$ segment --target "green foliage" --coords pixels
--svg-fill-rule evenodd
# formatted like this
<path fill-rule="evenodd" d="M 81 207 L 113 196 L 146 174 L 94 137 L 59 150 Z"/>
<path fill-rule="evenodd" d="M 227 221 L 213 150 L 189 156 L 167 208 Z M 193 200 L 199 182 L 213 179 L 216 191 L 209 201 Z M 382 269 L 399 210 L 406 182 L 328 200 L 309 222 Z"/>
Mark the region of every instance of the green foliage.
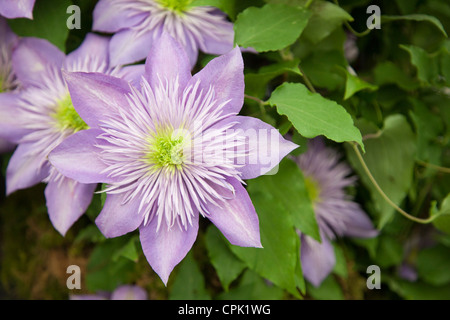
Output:
<path fill-rule="evenodd" d="M 72 4 L 70 0 L 62 0 L 58 1 L 48 0 L 37 0 L 33 12 L 33 20 L 22 18 L 7 21 L 11 28 L 17 35 L 25 37 L 36 37 L 45 39 L 51 42 L 65 53 L 65 44 L 70 30 L 66 26 L 66 20 L 70 16 L 66 14 L 66 8 Z"/>
<path fill-rule="evenodd" d="M 260 52 L 283 49 L 294 42 L 300 35 L 307 24 L 311 14 L 307 9 L 292 7 L 284 5 L 276 5 L 268 4 L 261 8 L 250 7 L 239 14 L 234 25 L 235 31 L 235 40 L 237 44 L 243 47 L 250 47 Z"/>

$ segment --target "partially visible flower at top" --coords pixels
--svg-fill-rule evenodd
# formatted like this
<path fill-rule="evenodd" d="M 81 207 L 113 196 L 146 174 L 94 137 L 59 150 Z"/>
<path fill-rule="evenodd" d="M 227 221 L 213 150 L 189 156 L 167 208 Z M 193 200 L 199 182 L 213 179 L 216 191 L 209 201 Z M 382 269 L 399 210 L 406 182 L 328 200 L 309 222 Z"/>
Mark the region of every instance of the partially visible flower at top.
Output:
<path fill-rule="evenodd" d="M 3 93 L 12 91 L 18 88 L 18 84 L 15 75 L 12 69 L 12 54 L 13 50 L 17 43 L 18 37 L 12 32 L 7 24 L 6 19 L 0 16 L 0 95 Z M 12 150 L 14 148 L 14 144 L 10 142 L 5 139 L 0 138 L 0 153 Z M 7 116 L 1 113 L 2 109 L 0 108 L 0 118 Z"/>
<path fill-rule="evenodd" d="M 74 295 L 70 295 L 69 298 L 71 300 L 147 300 L 148 298 L 147 292 L 142 288 L 136 285 L 123 285 L 118 287 L 112 292 L 100 292 L 96 294 Z"/>
<path fill-rule="evenodd" d="M 278 164 L 280 160 L 298 146 L 283 138 L 276 129 L 256 118 L 237 115 L 243 106 L 244 92 L 243 60 L 239 47 L 210 61 L 206 67 L 192 77 L 188 58 L 182 46 L 165 32 L 153 45 L 146 61 L 146 70 L 138 89 L 115 77 L 83 73 L 67 73 L 66 78 L 75 108 L 91 129 L 79 132 L 67 139 L 50 153 L 49 160 L 63 174 L 84 183 L 107 182 L 105 204 L 95 223 L 106 237 L 117 237 L 139 228 L 141 243 L 145 256 L 154 270 L 166 284 L 172 270 L 186 255 L 196 240 L 200 215 L 212 221 L 232 244 L 242 246 L 261 247 L 258 217 L 242 181 L 267 173 Z"/>
<path fill-rule="evenodd" d="M 305 278 L 315 286 L 319 286 L 322 282 L 333 270 L 335 263 L 335 255 L 333 246 L 331 242 L 337 236 L 347 236 L 361 238 L 369 238 L 377 236 L 378 232 L 367 215 L 360 207 L 346 192 L 345 188 L 354 185 L 357 176 L 350 176 L 351 168 L 339 159 L 339 154 L 331 148 L 325 146 L 324 141 L 320 138 L 316 138 L 309 141 L 307 151 L 294 159 L 304 174 L 307 192 L 312 203 L 319 228 L 321 239 L 321 243 L 308 236 L 298 232 L 301 237 L 301 260 L 302 268 Z"/>
<path fill-rule="evenodd" d="M 65 81 L 60 70 L 100 72 L 121 75 L 126 71 L 110 67 L 108 61 L 108 38 L 88 33 L 85 40 L 79 48 L 66 56 L 57 48 L 46 40 L 35 38 L 21 38 L 13 54 L 12 59 L 13 69 L 19 82 L 22 87 L 20 91 L 0 94 L 0 137 L 18 145 L 8 164 L 6 175 L 6 183 L 7 195 L 17 190 L 30 187 L 40 182 L 48 182 L 45 193 L 49 216 L 55 228 L 64 235 L 70 227 L 84 212 L 90 203 L 96 185 L 79 183 L 60 174 L 49 164 L 47 157 L 49 152 L 67 137 L 76 132 L 89 128 L 75 111 Z"/>
<path fill-rule="evenodd" d="M 117 33 L 113 36 L 110 46 L 111 64 L 116 65 L 127 64 L 142 60 L 147 57 L 149 49 L 155 41 L 163 32 L 167 32 L 182 44 L 188 55 L 191 67 L 195 65 L 199 50 L 209 54 L 223 54 L 233 49 L 234 33 L 232 23 L 226 20 L 225 14 L 214 7 L 205 6 L 191 7 L 192 0 L 100 0 L 94 9 L 93 30 L 111 33 Z"/>
<path fill-rule="evenodd" d="M 9 19 L 20 18 L 24 18 L 33 19 L 33 13 L 32 13 L 35 2 L 35 0 L 0 0 L 0 15 L 1 15 Z"/>

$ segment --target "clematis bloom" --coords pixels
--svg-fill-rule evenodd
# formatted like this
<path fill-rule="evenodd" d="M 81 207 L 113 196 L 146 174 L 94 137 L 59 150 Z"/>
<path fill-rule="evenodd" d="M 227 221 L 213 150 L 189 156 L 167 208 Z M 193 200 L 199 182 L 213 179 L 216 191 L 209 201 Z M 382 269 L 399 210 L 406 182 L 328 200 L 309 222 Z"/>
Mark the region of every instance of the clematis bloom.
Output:
<path fill-rule="evenodd" d="M 111 64 L 116 65 L 129 64 L 146 58 L 150 47 L 163 32 L 167 32 L 181 44 L 187 52 L 191 66 L 196 63 L 199 50 L 211 54 L 224 54 L 233 48 L 234 35 L 233 26 L 226 18 L 225 14 L 216 8 L 207 6 L 191 6 L 192 0 L 100 0 L 94 9 L 93 18 L 93 30 L 102 32 L 115 33 L 110 44 Z"/>
<path fill-rule="evenodd" d="M 249 179 L 266 173 L 276 166 L 280 160 L 297 146 L 283 138 L 276 129 L 256 118 L 237 116 L 243 104 L 244 88 L 243 62 L 239 47 L 213 60 L 203 69 L 192 77 L 189 60 L 181 45 L 165 33 L 153 45 L 146 61 L 146 69 L 139 88 L 114 77 L 88 73 L 67 73 L 66 78 L 75 108 L 91 129 L 73 134 L 50 153 L 49 159 L 59 172 L 82 183 L 106 183 L 106 202 L 95 223 L 106 237 L 119 237 L 138 228 L 143 251 L 152 268 L 166 284 L 173 268 L 186 256 L 196 239 L 200 216 L 206 217 L 215 224 L 232 244 L 242 246 L 261 247 L 258 218 L 248 194 L 242 184 L 242 179 Z"/>
<path fill-rule="evenodd" d="M 35 2 L 35 0 L 0 0 L 0 15 L 1 15 L 9 19 L 20 18 L 25 18 L 32 19 L 33 15 L 32 13 Z"/>
<path fill-rule="evenodd" d="M 0 95 L 0 137 L 18 145 L 8 164 L 6 182 L 7 194 L 30 187 L 40 182 L 46 182 L 45 196 L 50 220 L 55 227 L 63 236 L 73 223 L 84 213 L 91 201 L 96 184 L 82 184 L 61 175 L 49 164 L 47 157 L 49 152 L 71 134 L 89 128 L 78 115 L 73 107 L 65 81 L 60 70 L 79 71 L 88 71 L 121 74 L 125 75 L 125 71 L 110 67 L 108 61 L 108 38 L 92 34 L 88 34 L 85 40 L 79 48 L 66 56 L 57 48 L 46 40 L 35 38 L 22 38 L 14 51 L 12 58 L 12 66 L 18 81 L 22 87 L 20 91 L 12 93 L 4 93 Z"/>
<path fill-rule="evenodd" d="M 1 95 L 5 93 L 10 92 L 17 89 L 18 85 L 15 75 L 12 69 L 12 54 L 13 50 L 17 43 L 18 37 L 11 31 L 4 18 L 0 16 L 0 104 L 1 102 Z M 10 142 L 5 139 L 0 139 L 0 153 L 9 151 L 14 148 L 14 144 Z M 1 113 L 2 109 L 0 107 L 0 117 L 6 117 Z"/>
<path fill-rule="evenodd" d="M 338 236 L 347 236 L 361 238 L 368 238 L 375 237 L 378 233 L 369 218 L 356 202 L 352 201 L 351 197 L 345 193 L 345 188 L 354 185 L 357 176 L 349 176 L 351 170 L 349 166 L 339 160 L 339 154 L 334 150 L 326 146 L 321 138 L 316 138 L 308 142 L 308 150 L 294 159 L 303 172 L 308 193 L 314 209 L 321 237 L 320 243 L 311 237 L 298 232 L 301 237 L 301 260 L 302 268 L 305 278 L 315 286 L 319 286 L 324 279 L 331 273 L 335 264 L 335 254 L 331 241 Z"/>

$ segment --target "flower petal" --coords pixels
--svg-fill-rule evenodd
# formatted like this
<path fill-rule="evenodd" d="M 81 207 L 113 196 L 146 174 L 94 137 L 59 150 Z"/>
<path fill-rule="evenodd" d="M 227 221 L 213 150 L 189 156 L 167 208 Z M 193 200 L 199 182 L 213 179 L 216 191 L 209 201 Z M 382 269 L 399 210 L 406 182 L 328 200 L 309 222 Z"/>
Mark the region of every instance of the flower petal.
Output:
<path fill-rule="evenodd" d="M 270 125 L 256 118 L 244 116 L 232 116 L 214 125 L 212 128 L 224 126 L 230 123 L 235 123 L 230 130 L 235 130 L 241 136 L 245 137 L 246 141 L 245 146 L 239 147 L 239 152 L 247 155 L 245 156 L 237 156 L 236 163 L 243 166 L 237 169 L 241 172 L 242 179 L 252 179 L 267 173 L 276 167 L 285 156 L 299 146 L 283 138 L 279 131 Z"/>
<path fill-rule="evenodd" d="M 315 286 L 318 287 L 326 277 L 330 274 L 334 267 L 336 261 L 333 247 L 328 239 L 322 235 L 321 237 L 322 243 L 320 243 L 307 235 L 301 235 L 301 264 L 304 277 Z"/>
<path fill-rule="evenodd" d="M 117 76 L 131 83 L 131 85 L 135 87 L 136 88 L 140 88 L 141 86 L 141 80 L 144 75 L 145 71 L 145 65 L 143 64 L 139 64 L 135 65 L 131 65 L 123 67 L 118 70 Z"/>
<path fill-rule="evenodd" d="M 111 183 L 116 180 L 101 172 L 108 167 L 101 159 L 101 149 L 97 147 L 97 143 L 103 143 L 103 141 L 99 142 L 97 138 L 103 131 L 99 129 L 90 129 L 77 132 L 69 137 L 51 151 L 48 157 L 53 166 L 63 175 L 82 183 Z"/>
<path fill-rule="evenodd" d="M 105 70 L 109 67 L 109 47 L 110 37 L 100 36 L 93 33 L 88 33 L 80 46 L 75 50 L 68 54 L 66 58 L 65 63 L 66 68 L 72 72 L 87 72 L 94 71 L 93 68 L 97 67 L 99 73 L 101 68 Z M 86 70 L 82 64 L 79 63 L 82 61 L 89 61 L 90 66 L 90 70 Z"/>
<path fill-rule="evenodd" d="M 95 222 L 99 229 L 105 237 L 110 238 L 117 237 L 135 230 L 140 226 L 143 220 L 143 215 L 139 213 L 140 199 L 137 197 L 124 204 L 125 196 L 127 195 L 123 194 L 108 194 L 102 210 L 96 219 Z"/>
<path fill-rule="evenodd" d="M 26 86 L 30 85 L 39 86 L 44 78 L 53 76 L 52 72 L 55 70 L 59 71 L 63 64 L 65 56 L 59 49 L 48 41 L 43 39 L 29 37 L 20 39 L 17 46 L 14 51 L 12 57 L 13 69 L 18 79 L 22 85 Z"/>
<path fill-rule="evenodd" d="M 25 18 L 32 19 L 34 14 L 32 13 L 35 1 L 36 0 L 13 0 L 15 1 L 7 0 L 0 0 L 0 15 L 4 16 L 9 19 L 21 18 Z"/>
<path fill-rule="evenodd" d="M 233 199 L 225 200 L 225 203 L 220 207 L 213 204 L 208 204 L 205 206 L 208 212 L 207 218 L 213 222 L 216 226 L 232 244 L 244 247 L 256 247 L 261 248 L 262 246 L 260 241 L 259 222 L 257 214 L 249 196 L 246 190 L 236 178 L 228 178 L 227 180 L 234 188 L 235 194 Z"/>
<path fill-rule="evenodd" d="M 148 15 L 144 13 L 139 14 L 134 10 L 130 8 L 124 8 L 123 4 L 120 3 L 124 1 L 116 0 L 100 0 L 96 5 L 94 9 L 93 16 L 93 25 L 92 29 L 95 31 L 107 32 L 108 33 L 113 33 L 125 28 L 129 28 L 140 24 L 140 22 Z"/>
<path fill-rule="evenodd" d="M 334 214 L 336 219 L 342 223 L 344 229 L 341 236 L 345 235 L 346 236 L 360 238 L 369 238 L 376 237 L 379 232 L 374 227 L 372 222 L 364 211 L 360 207 L 356 202 L 342 200 L 342 205 L 339 209 L 333 208 L 335 210 L 329 211 Z M 340 228 L 335 228 L 335 231 L 338 233 Z"/>
<path fill-rule="evenodd" d="M 236 47 L 228 53 L 213 59 L 203 69 L 193 76 L 190 82 L 193 85 L 200 80 L 200 84 L 199 89 L 203 89 L 205 93 L 212 86 L 215 92 L 215 98 L 219 104 L 229 101 L 224 107 L 223 114 L 237 114 L 242 109 L 244 98 L 244 85 L 243 61 L 240 49 Z"/>
<path fill-rule="evenodd" d="M 105 115 L 115 114 L 118 107 L 122 108 L 128 105 L 126 96 L 130 91 L 130 84 L 125 80 L 98 73 L 86 73 L 78 72 L 74 73 L 62 72 L 67 83 L 74 108 L 89 127 L 97 127 Z"/>
<path fill-rule="evenodd" d="M 139 32 L 133 29 L 126 29 L 120 31 L 113 36 L 110 43 L 110 60 L 111 66 L 115 66 L 129 64 L 139 61 L 144 60 L 147 56 L 154 40 L 154 36 L 153 31 Z"/>
<path fill-rule="evenodd" d="M 147 293 L 145 290 L 138 286 L 127 285 L 123 285 L 114 290 L 114 291 L 111 296 L 111 300 L 147 300 Z"/>
<path fill-rule="evenodd" d="M 24 128 L 21 124 L 20 119 L 22 119 L 21 113 L 22 109 L 18 105 L 17 101 L 21 98 L 19 94 L 11 93 L 0 93 L 0 137 L 13 143 L 18 143 L 20 139 L 30 132 L 30 130 Z"/>
<path fill-rule="evenodd" d="M 35 148 L 33 143 L 22 143 L 17 148 L 11 158 L 8 165 L 6 174 L 7 178 L 6 182 L 8 195 L 19 189 L 24 189 L 32 186 L 40 182 L 49 175 L 49 166 L 48 162 L 41 158 L 36 156 L 34 152 Z"/>
<path fill-rule="evenodd" d="M 177 78 L 180 86 L 180 90 L 184 89 L 188 82 L 192 77 L 190 72 L 191 66 L 186 53 L 182 46 L 177 42 L 167 33 L 163 33 L 160 37 L 156 38 L 151 48 L 145 65 L 146 71 L 146 76 L 149 83 L 153 88 L 162 81 L 165 85 L 166 81 L 170 83 L 175 81 Z"/>
<path fill-rule="evenodd" d="M 223 21 L 215 21 L 215 28 L 219 29 L 221 34 L 205 33 L 203 36 L 204 41 L 201 41 L 199 44 L 202 51 L 206 53 L 216 55 L 220 55 L 225 54 L 233 49 L 234 45 L 234 35 L 233 24 L 228 21 L 224 19 Z"/>
<path fill-rule="evenodd" d="M 71 179 L 63 177 L 61 181 L 57 181 L 53 180 L 49 181 L 45 190 L 46 203 L 50 220 L 57 231 L 64 236 L 69 228 L 74 224 L 87 209 L 92 199 L 97 184 L 85 184 L 79 183 Z"/>
<path fill-rule="evenodd" d="M 166 286 L 170 274 L 174 267 L 184 258 L 191 248 L 197 236 L 198 230 L 198 213 L 192 217 L 192 225 L 188 226 L 187 230 L 182 229 L 176 224 L 169 229 L 166 224 L 163 218 L 159 229 L 157 231 L 158 220 L 155 216 L 147 225 L 141 225 L 140 229 L 140 238 L 143 251 L 149 263 L 153 269 L 159 276 Z"/>

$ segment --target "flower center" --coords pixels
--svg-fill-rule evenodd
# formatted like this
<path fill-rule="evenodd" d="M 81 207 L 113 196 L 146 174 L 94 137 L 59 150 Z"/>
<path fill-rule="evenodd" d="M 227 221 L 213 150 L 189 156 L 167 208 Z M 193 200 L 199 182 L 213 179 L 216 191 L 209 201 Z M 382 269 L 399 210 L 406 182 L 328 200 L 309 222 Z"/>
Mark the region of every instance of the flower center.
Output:
<path fill-rule="evenodd" d="M 320 192 L 320 190 L 317 182 L 309 177 L 305 177 L 304 179 L 305 183 L 305 186 L 309 197 L 312 203 L 317 202 Z"/>
<path fill-rule="evenodd" d="M 71 129 L 75 132 L 87 129 L 90 129 L 87 125 L 83 120 L 78 114 L 74 108 L 71 99 L 68 94 L 64 99 L 58 101 L 56 109 L 52 116 L 57 122 L 58 127 L 63 130 L 67 129 Z"/>
<path fill-rule="evenodd" d="M 182 134 L 177 134 L 172 130 L 166 130 L 148 138 L 149 147 L 148 145 L 149 150 L 145 157 L 148 163 L 152 164 L 154 169 L 166 168 L 172 171 L 176 168 L 181 169 L 184 159 L 183 149 L 184 147 L 185 138 Z"/>
<path fill-rule="evenodd" d="M 158 3 L 163 7 L 179 14 L 185 12 L 192 0 L 157 0 Z"/>

